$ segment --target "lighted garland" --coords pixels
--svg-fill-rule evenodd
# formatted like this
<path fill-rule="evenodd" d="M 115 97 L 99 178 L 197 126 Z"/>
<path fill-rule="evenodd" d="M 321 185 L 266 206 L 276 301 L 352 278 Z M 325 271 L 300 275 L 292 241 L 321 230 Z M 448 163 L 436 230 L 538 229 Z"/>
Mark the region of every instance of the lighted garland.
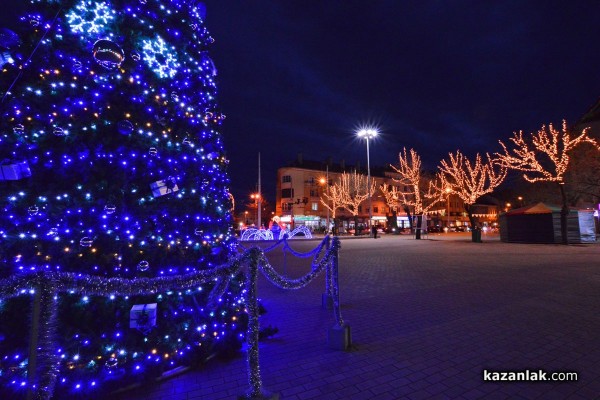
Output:
<path fill-rule="evenodd" d="M 253 228 L 249 228 L 244 230 L 241 237 L 241 241 L 260 240 L 273 240 L 273 234 L 271 230 Z"/>
<path fill-rule="evenodd" d="M 242 241 L 259 240 L 280 240 L 287 236 L 289 238 L 296 236 L 302 235 L 307 239 L 312 239 L 312 234 L 309 228 L 303 225 L 296 227 L 292 232 L 288 229 L 284 229 L 280 230 L 278 238 L 275 238 L 272 230 L 268 229 L 247 228 L 243 232 L 241 238 Z"/>
<path fill-rule="evenodd" d="M 326 235 L 325 237 L 317 247 L 309 252 L 303 253 L 295 251 L 290 245 L 288 241 L 290 239 L 287 235 L 283 235 L 277 242 L 270 246 L 261 250 L 265 253 L 268 253 L 274 250 L 283 244 L 283 250 L 288 251 L 296 257 L 303 258 L 307 258 L 312 256 L 316 259 L 324 247 L 329 247 L 330 243 L 330 236 Z M 237 245 L 239 249 L 244 250 L 248 250 L 250 249 L 240 242 Z"/>

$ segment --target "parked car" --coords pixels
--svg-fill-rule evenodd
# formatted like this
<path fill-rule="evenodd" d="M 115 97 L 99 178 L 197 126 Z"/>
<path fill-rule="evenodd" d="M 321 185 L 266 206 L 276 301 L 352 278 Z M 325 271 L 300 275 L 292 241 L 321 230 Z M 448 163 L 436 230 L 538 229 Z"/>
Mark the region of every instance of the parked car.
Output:
<path fill-rule="evenodd" d="M 438 233 L 443 231 L 441 227 L 439 226 L 429 226 L 427 229 L 428 232 L 431 233 Z"/>

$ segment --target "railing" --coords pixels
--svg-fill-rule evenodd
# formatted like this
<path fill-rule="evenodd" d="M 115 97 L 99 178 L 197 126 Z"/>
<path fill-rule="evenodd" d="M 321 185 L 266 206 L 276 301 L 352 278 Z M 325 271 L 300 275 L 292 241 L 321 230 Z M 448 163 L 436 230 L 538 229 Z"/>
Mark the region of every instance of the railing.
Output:
<path fill-rule="evenodd" d="M 258 338 L 259 334 L 257 283 L 259 270 L 272 284 L 285 289 L 298 289 L 304 287 L 314 279 L 324 270 L 326 271 L 326 295 L 332 299 L 336 327 L 347 329 L 341 315 L 339 300 L 338 273 L 340 242 L 338 238 L 326 236 L 319 246 L 309 253 L 297 253 L 289 245 L 286 237 L 264 250 L 257 247 L 246 249 L 240 246 L 244 251 L 227 264 L 214 269 L 167 277 L 129 279 L 115 278 L 105 278 L 82 274 L 55 272 L 42 272 L 14 276 L 0 281 L 0 300 L 34 293 L 28 376 L 28 397 L 40 400 L 48 400 L 52 398 L 57 379 L 60 372 L 60 365 L 56 350 L 57 314 L 58 305 L 57 294 L 66 292 L 100 296 L 123 296 L 155 294 L 175 289 L 186 289 L 217 280 L 209 298 L 209 304 L 221 296 L 227 289 L 231 278 L 239 272 L 244 272 L 247 289 L 247 306 L 249 319 L 246 338 L 248 346 L 247 363 L 249 390 L 243 397 L 250 399 L 265 398 L 260 371 Z M 296 257 L 313 257 L 310 272 L 297 279 L 289 279 L 277 272 L 268 262 L 265 253 L 273 250 L 280 245 Z"/>

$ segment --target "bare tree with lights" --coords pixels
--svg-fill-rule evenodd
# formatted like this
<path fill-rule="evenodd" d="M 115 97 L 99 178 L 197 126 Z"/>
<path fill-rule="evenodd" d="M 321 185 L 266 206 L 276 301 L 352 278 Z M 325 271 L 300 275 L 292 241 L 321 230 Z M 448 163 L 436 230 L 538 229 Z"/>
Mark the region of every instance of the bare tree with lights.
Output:
<path fill-rule="evenodd" d="M 353 173 L 343 173 L 340 179 L 341 188 L 340 192 L 342 207 L 343 208 L 350 212 L 354 219 L 355 225 L 355 235 L 358 235 L 358 220 L 359 206 L 366 200 L 376 192 L 376 185 L 373 179 L 371 180 L 369 188 L 368 186 L 366 177 L 354 171 Z"/>
<path fill-rule="evenodd" d="M 524 172 L 523 177 L 526 181 L 533 183 L 538 182 L 556 182 L 560 190 L 562 200 L 561 219 L 561 228 L 562 242 L 568 245 L 568 237 L 567 220 L 569 209 L 565 184 L 565 176 L 571 160 L 569 154 L 578 146 L 584 143 L 588 143 L 600 150 L 600 147 L 596 141 L 588 136 L 588 129 L 584 129 L 578 136 L 573 137 L 567 126 L 567 122 L 563 120 L 561 132 L 551 124 L 542 126 L 536 133 L 532 133 L 529 139 L 524 138 L 522 131 L 515 132 L 510 140 L 514 146 L 509 150 L 503 142 L 499 141 L 503 149 L 503 153 L 496 153 L 496 163 L 504 168 L 514 169 Z"/>
<path fill-rule="evenodd" d="M 407 207 L 412 209 L 417 218 L 419 226 L 423 214 L 428 212 L 439 202 L 443 199 L 444 190 L 443 192 L 441 181 L 442 177 L 438 174 L 432 179 L 426 179 L 426 175 L 422 169 L 422 164 L 420 156 L 414 149 L 410 149 L 408 154 L 405 147 L 399 155 L 399 162 L 398 166 L 390 165 L 399 174 L 400 179 L 393 179 L 405 188 L 405 191 L 398 191 L 400 198 L 400 202 Z M 420 239 L 420 229 L 417 229 L 415 238 Z"/>
<path fill-rule="evenodd" d="M 441 161 L 439 168 L 441 174 L 438 189 L 444 193 L 445 189 L 449 189 L 463 201 L 472 228 L 472 241 L 479 241 L 477 236 L 476 223 L 473 206 L 480 197 L 491 192 L 503 182 L 507 174 L 507 167 L 495 164 L 493 159 L 487 153 L 485 161 L 478 152 L 473 163 L 457 149 L 455 154 L 449 153 L 449 159 Z"/>
<path fill-rule="evenodd" d="M 400 196 L 399 191 L 397 186 L 390 185 L 383 183 L 379 188 L 381 192 L 384 196 L 385 202 L 387 206 L 392 214 L 392 220 L 389 222 L 391 226 L 395 233 L 398 233 L 397 218 L 397 209 L 403 205 L 400 202 Z M 409 221 L 413 221 L 410 213 L 410 209 L 406 210 Z"/>
<path fill-rule="evenodd" d="M 334 225 L 334 235 L 337 229 L 336 218 L 336 214 L 337 210 L 343 207 L 344 201 L 344 191 L 341 180 L 342 179 L 338 179 L 334 184 L 329 187 L 327 191 L 322 194 L 320 201 L 331 213 Z"/>

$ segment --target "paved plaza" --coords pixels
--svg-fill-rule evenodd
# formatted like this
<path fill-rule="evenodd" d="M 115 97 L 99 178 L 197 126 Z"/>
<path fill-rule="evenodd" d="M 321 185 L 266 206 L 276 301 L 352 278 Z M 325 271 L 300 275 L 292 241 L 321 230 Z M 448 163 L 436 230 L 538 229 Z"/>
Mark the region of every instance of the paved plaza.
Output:
<path fill-rule="evenodd" d="M 261 319 L 261 326 L 276 325 L 280 333 L 260 343 L 260 360 L 264 389 L 281 394 L 281 399 L 358 399 L 600 399 L 600 245 L 538 245 L 501 243 L 496 236 L 485 237 L 482 244 L 471 243 L 467 234 L 430 235 L 426 240 L 415 240 L 410 236 L 384 236 L 380 239 L 342 238 L 340 257 L 340 293 L 343 317 L 352 329 L 352 349 L 338 352 L 327 347 L 327 331 L 334 324 L 333 311 L 321 308 L 321 295 L 325 287 L 323 275 L 303 289 L 287 291 L 274 287 L 263 278 L 259 280 L 259 296 L 268 312 Z M 233 399 L 249 390 L 244 353 L 228 362 L 214 359 L 202 367 L 149 387 L 126 392 L 113 398 L 133 400 Z M 483 371 L 539 371 L 572 371 L 578 374 L 577 382 L 483 382 Z M 292 277 L 301 276 L 310 269 L 309 260 L 269 253 L 268 258 L 278 271 Z M 297 240 L 291 242 L 295 249 L 306 252 L 320 242 Z"/>

